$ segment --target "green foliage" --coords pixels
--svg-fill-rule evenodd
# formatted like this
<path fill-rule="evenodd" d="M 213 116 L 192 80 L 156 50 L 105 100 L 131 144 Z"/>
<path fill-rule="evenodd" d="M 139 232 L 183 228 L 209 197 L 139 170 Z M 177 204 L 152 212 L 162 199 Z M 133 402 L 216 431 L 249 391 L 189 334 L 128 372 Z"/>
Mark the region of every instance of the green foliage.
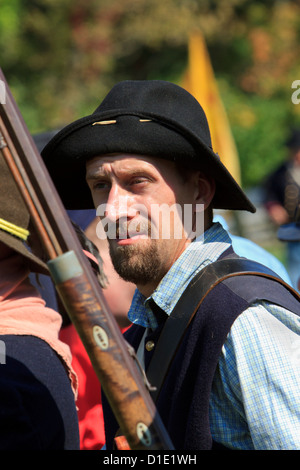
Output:
<path fill-rule="evenodd" d="M 298 1 L 260 0 L 228 0 L 221 2 L 210 0 L 73 0 L 3 0 L 0 4 L 0 64 L 28 126 L 33 133 L 59 127 L 94 110 L 114 83 L 123 79 L 165 79 L 179 83 L 186 67 L 188 55 L 188 39 L 191 32 L 199 29 L 205 36 L 212 62 L 240 155 L 243 183 L 246 187 L 261 183 L 265 175 L 285 157 L 284 141 L 291 126 L 300 125 L 300 105 L 291 104 L 291 83 L 300 78 L 300 7 Z"/>
<path fill-rule="evenodd" d="M 17 56 L 18 52 L 17 52 L 20 48 L 20 38 L 19 33 L 20 29 L 21 11 L 20 4 L 21 0 L 12 0 L 9 2 L 3 2 L 0 6 L 0 43 L 1 47 L 0 52 L 1 62 L 5 63 L 9 67 L 11 63 L 13 63 Z"/>
<path fill-rule="evenodd" d="M 278 98 L 270 100 L 264 100 L 258 96 L 252 96 L 227 87 L 223 94 L 225 105 L 227 109 L 232 131 L 235 139 L 240 159 L 243 187 L 250 187 L 262 183 L 264 178 L 281 162 L 286 158 L 285 142 L 290 130 L 290 115 L 288 107 L 284 106 L 282 100 Z"/>

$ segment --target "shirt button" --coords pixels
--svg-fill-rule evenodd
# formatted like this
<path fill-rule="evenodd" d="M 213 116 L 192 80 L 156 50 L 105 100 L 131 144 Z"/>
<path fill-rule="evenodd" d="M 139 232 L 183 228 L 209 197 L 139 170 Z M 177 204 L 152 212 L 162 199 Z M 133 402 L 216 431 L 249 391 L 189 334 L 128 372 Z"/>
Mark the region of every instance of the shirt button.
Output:
<path fill-rule="evenodd" d="M 154 342 L 150 340 L 151 341 L 147 341 L 147 343 L 145 345 L 146 350 L 149 351 L 150 351 L 154 348 L 155 344 Z"/>

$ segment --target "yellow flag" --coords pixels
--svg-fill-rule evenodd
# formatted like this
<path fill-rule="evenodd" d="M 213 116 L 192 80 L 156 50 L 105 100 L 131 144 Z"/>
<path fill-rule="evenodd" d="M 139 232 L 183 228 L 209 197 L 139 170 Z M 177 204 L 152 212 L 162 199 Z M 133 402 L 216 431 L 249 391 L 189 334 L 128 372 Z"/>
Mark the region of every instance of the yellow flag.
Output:
<path fill-rule="evenodd" d="M 183 78 L 182 86 L 194 96 L 199 102 L 203 108 L 206 114 L 210 129 L 213 149 L 219 155 L 222 162 L 240 185 L 241 181 L 240 168 L 238 154 L 232 134 L 226 112 L 221 99 L 211 63 L 204 39 L 200 33 L 195 33 L 190 36 L 189 43 L 189 61 L 188 66 Z"/>

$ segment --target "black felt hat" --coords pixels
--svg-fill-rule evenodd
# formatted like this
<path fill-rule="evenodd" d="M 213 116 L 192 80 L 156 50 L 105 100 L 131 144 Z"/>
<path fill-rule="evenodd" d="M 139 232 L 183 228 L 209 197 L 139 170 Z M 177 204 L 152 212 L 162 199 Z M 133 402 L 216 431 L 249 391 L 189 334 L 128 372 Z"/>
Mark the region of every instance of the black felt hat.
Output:
<path fill-rule="evenodd" d="M 30 219 L 30 216 L 19 190 L 13 178 L 3 157 L 0 155 L 0 237 L 0 241 L 23 256 L 24 261 L 32 272 L 45 274 L 49 274 L 47 265 L 31 252 L 29 250 L 25 243 L 29 235 L 28 227 Z"/>
<path fill-rule="evenodd" d="M 85 180 L 85 163 L 87 159 L 104 154 L 120 152 L 158 157 L 174 161 L 191 168 L 199 169 L 216 180 L 216 191 L 213 203 L 213 208 L 243 210 L 255 212 L 255 208 L 220 160 L 219 156 L 212 149 L 210 133 L 205 113 L 196 99 L 184 89 L 172 83 L 158 80 L 148 81 L 140 81 L 125 81 L 115 85 L 93 114 L 80 119 L 67 126 L 55 135 L 42 151 L 42 156 L 64 204 L 67 209 L 84 209 L 93 207 L 91 195 Z"/>

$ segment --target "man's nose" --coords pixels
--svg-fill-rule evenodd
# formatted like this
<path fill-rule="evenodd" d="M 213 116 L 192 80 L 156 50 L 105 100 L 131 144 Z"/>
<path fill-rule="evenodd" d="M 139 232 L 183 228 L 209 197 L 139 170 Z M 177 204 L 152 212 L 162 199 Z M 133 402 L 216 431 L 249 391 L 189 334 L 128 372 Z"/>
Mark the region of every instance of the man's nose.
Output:
<path fill-rule="evenodd" d="M 135 215 L 135 211 L 131 208 L 132 204 L 132 199 L 126 190 L 117 185 L 113 185 L 111 188 L 108 199 L 106 204 L 104 216 L 113 221 L 119 220 L 120 218 L 127 217 L 132 217 Z"/>

